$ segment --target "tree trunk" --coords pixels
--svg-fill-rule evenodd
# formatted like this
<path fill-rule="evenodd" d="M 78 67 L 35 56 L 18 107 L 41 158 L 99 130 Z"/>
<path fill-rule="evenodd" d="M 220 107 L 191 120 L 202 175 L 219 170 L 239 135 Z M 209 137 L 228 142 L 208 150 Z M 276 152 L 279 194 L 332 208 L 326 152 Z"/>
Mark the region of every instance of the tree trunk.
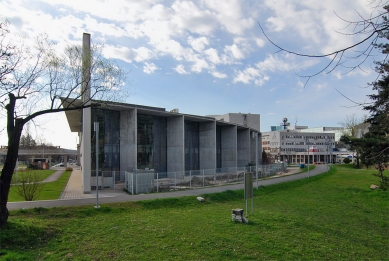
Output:
<path fill-rule="evenodd" d="M 21 135 L 25 121 L 22 119 L 14 119 L 14 111 L 17 97 L 16 99 L 13 94 L 9 94 L 9 103 L 6 107 L 7 111 L 7 123 L 8 145 L 7 153 L 3 169 L 1 173 L 0 180 L 0 228 L 4 227 L 7 223 L 9 213 L 7 208 L 8 196 L 12 179 L 18 156 L 19 147 Z"/>
<path fill-rule="evenodd" d="M 11 137 L 9 137 L 8 148 L 6 158 L 0 179 L 0 228 L 4 226 L 7 222 L 9 213 L 7 208 L 8 196 L 12 179 L 18 156 L 19 144 L 22 131 L 24 125 L 16 123 L 15 127 Z"/>
<path fill-rule="evenodd" d="M 356 149 L 357 156 L 356 154 L 357 164 L 357 168 L 360 169 L 360 165 L 359 152 L 359 146 L 357 150 Z"/>

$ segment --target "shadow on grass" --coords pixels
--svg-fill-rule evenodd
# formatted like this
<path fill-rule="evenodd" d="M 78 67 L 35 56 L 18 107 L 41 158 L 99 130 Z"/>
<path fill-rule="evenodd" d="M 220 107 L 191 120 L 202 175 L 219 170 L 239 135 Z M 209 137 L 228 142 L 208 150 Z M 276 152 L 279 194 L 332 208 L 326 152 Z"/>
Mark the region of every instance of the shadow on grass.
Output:
<path fill-rule="evenodd" d="M 57 231 L 49 226 L 42 224 L 38 224 L 35 219 L 34 223 L 27 219 L 11 219 L 4 228 L 0 229 L 0 245 L 2 246 L 0 252 L 0 260 L 33 260 L 28 253 L 29 249 L 36 249 L 41 247 L 54 237 L 56 236 Z"/>

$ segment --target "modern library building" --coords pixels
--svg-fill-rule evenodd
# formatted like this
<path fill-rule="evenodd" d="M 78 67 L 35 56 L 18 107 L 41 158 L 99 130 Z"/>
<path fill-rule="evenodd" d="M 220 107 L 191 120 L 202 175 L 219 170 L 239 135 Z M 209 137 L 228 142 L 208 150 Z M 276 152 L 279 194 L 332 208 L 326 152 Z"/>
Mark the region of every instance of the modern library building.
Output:
<path fill-rule="evenodd" d="M 242 167 L 260 163 L 262 148 L 262 140 L 260 131 L 260 114 L 230 113 L 223 115 L 201 116 L 178 113 L 178 108 L 170 111 L 162 108 L 114 102 L 98 101 L 92 101 L 92 105 L 97 105 L 82 110 L 66 111 L 66 115 L 71 131 L 79 133 L 79 161 L 82 171 L 83 193 L 90 193 L 94 187 L 93 181 L 96 171 L 97 164 L 99 171 L 130 171 L 143 170 L 159 173 L 180 171 L 213 170 L 234 167 Z M 78 102 L 72 100 L 73 105 Z M 95 126 L 99 126 L 97 133 Z"/>

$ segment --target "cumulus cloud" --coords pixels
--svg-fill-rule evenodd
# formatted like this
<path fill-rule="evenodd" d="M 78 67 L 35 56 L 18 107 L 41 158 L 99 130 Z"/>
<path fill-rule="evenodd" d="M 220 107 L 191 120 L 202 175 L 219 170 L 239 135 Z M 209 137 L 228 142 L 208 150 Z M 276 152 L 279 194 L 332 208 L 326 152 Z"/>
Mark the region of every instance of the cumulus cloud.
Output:
<path fill-rule="evenodd" d="M 206 45 L 209 45 L 209 42 L 207 38 L 205 37 L 193 38 L 191 35 L 188 39 L 188 43 L 190 44 L 192 48 L 198 52 L 199 52 L 203 51 Z"/>
<path fill-rule="evenodd" d="M 277 38 L 293 34 L 292 44 L 298 43 L 299 48 L 313 52 L 326 52 L 350 43 L 334 31 L 342 27 L 334 16 L 333 9 L 351 21 L 357 14 L 352 7 L 362 6 L 363 0 L 351 4 L 333 0 L 329 2 L 313 2 L 309 0 L 288 1 L 283 4 L 283 8 L 279 8 L 277 0 L 264 0 L 259 3 L 252 1 L 228 0 L 221 2 L 217 0 L 177 0 L 173 1 L 157 0 L 132 1 L 122 0 L 115 1 L 114 5 L 106 1 L 46 0 L 32 0 L 33 4 L 27 4 L 27 1 L 16 0 L 0 2 L 0 8 L 13 20 L 18 31 L 29 37 L 41 30 L 45 30 L 52 40 L 63 43 L 65 39 L 70 43 L 80 44 L 83 31 L 91 33 L 93 42 L 105 42 L 104 55 L 142 66 L 146 63 L 153 66 L 156 58 L 166 57 L 181 66 L 174 67 L 174 71 L 178 73 L 186 72 L 207 73 L 217 78 L 223 78 L 235 71 L 233 82 L 264 84 L 270 77 L 270 72 L 299 70 L 313 66 L 310 62 L 300 64 L 287 62 L 277 64 L 272 57 L 259 54 L 259 50 L 265 47 L 267 40 L 262 39 L 257 30 L 256 21 L 260 19 L 268 32 L 277 32 Z M 146 72 L 154 72 L 149 67 L 145 65 Z M 360 13 L 365 15 L 368 9 L 364 8 Z M 230 65 L 230 71 L 226 71 L 225 65 Z M 302 45 L 300 39 L 306 40 Z M 253 56 L 259 57 L 254 61 Z M 288 64 L 293 67 L 285 68 Z M 340 74 L 336 77 L 341 80 Z"/>
<path fill-rule="evenodd" d="M 302 68 L 305 68 L 311 66 L 316 63 L 315 61 L 303 63 L 296 63 L 292 60 L 288 59 L 291 56 L 287 55 L 280 59 L 278 56 L 269 55 L 265 60 L 257 63 L 253 66 L 249 66 L 242 70 L 238 70 L 233 80 L 234 84 L 240 82 L 247 84 L 253 83 L 256 85 L 261 86 L 270 79 L 269 73 L 279 73 L 291 71 L 296 71 Z"/>
<path fill-rule="evenodd" d="M 210 74 L 217 78 L 222 78 L 220 79 L 225 78 L 228 76 L 226 74 L 215 71 L 211 71 L 210 73 L 212 73 Z"/>
<path fill-rule="evenodd" d="M 221 63 L 221 60 L 218 54 L 218 51 L 216 49 L 212 48 L 205 50 L 204 53 L 209 61 L 215 64 L 217 64 Z"/>
<path fill-rule="evenodd" d="M 159 69 L 154 63 L 150 63 L 146 62 L 145 63 L 143 67 L 143 71 L 148 74 L 150 74 L 154 72 L 155 70 Z"/>
<path fill-rule="evenodd" d="M 259 38 L 255 38 L 255 41 L 258 47 L 263 47 L 265 45 L 265 41 L 264 40 Z"/>
<path fill-rule="evenodd" d="M 208 35 L 214 31 L 217 25 L 217 22 L 215 18 L 215 14 L 206 9 L 201 9 L 194 3 L 190 1 L 175 1 L 171 7 L 175 13 L 171 20 L 176 26 L 179 30 L 183 30 L 202 35 Z"/>
<path fill-rule="evenodd" d="M 173 68 L 177 73 L 182 74 L 189 74 L 185 69 L 183 65 L 181 64 L 177 66 L 178 67 Z"/>
<path fill-rule="evenodd" d="M 197 56 L 192 56 L 191 59 L 192 64 L 191 69 L 191 71 L 198 73 L 202 72 L 203 69 L 207 69 L 209 68 L 209 64 L 204 60 L 200 58 Z"/>
<path fill-rule="evenodd" d="M 134 57 L 135 56 L 133 51 L 131 51 L 128 47 L 122 46 L 105 45 L 103 51 L 104 56 L 115 59 L 120 59 L 129 63 L 130 63 L 133 61 Z"/>
<path fill-rule="evenodd" d="M 228 32 L 235 35 L 240 35 L 244 34 L 246 29 L 252 28 L 255 24 L 255 19 L 251 18 L 244 17 L 242 10 L 244 3 L 238 0 L 226 0 L 221 3 L 217 0 L 205 0 L 202 2 L 214 12 L 217 19 L 221 26 Z"/>
<path fill-rule="evenodd" d="M 235 44 L 229 46 L 225 46 L 225 50 L 226 52 L 230 52 L 235 59 L 241 59 L 245 58 L 245 55 L 244 54 L 239 47 Z"/>
<path fill-rule="evenodd" d="M 135 54 L 135 56 L 134 60 L 138 62 L 139 62 L 151 59 L 154 56 L 152 51 L 149 49 L 145 47 L 141 47 L 132 49 Z"/>

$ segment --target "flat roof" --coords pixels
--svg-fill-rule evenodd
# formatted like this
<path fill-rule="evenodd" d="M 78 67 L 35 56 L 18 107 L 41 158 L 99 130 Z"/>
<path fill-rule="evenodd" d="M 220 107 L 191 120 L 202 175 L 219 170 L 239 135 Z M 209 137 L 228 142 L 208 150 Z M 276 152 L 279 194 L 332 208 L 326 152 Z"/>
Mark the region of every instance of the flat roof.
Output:
<path fill-rule="evenodd" d="M 256 130 L 249 127 L 242 126 L 238 124 L 224 121 L 217 120 L 213 117 L 207 116 L 201 116 L 168 111 L 164 108 L 148 106 L 115 102 L 95 100 L 91 100 L 91 104 L 96 105 L 100 105 L 98 108 L 102 109 L 120 111 L 127 111 L 133 109 L 137 109 L 137 112 L 143 114 L 157 116 L 167 117 L 167 118 L 171 117 L 184 116 L 186 120 L 197 122 L 216 122 L 216 126 L 237 126 L 238 129 L 251 129 L 259 132 L 259 130 Z M 65 112 L 71 132 L 81 132 L 82 120 L 82 109 L 78 109 L 74 110 L 69 110 L 65 111 Z M 80 107 L 82 104 L 82 100 L 76 99 L 62 98 L 62 102 L 64 107 Z"/>

